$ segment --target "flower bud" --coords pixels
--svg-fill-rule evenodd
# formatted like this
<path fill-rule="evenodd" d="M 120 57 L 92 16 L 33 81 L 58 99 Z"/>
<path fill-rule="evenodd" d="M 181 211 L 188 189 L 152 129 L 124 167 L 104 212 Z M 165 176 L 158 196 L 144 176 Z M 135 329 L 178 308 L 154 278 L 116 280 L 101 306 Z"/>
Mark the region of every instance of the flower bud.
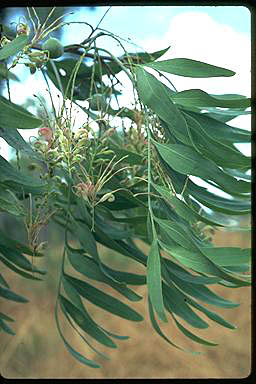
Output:
<path fill-rule="evenodd" d="M 48 143 L 51 142 L 53 134 L 52 130 L 50 129 L 52 128 L 46 127 L 41 127 L 38 132 L 40 136 L 42 136 L 44 140 L 48 142 Z"/>

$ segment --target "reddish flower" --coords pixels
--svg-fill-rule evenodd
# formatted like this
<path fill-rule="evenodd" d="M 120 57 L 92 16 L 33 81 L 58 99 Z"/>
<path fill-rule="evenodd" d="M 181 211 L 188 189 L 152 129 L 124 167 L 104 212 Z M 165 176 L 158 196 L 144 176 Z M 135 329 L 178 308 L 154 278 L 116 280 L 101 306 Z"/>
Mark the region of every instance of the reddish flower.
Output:
<path fill-rule="evenodd" d="M 53 133 L 51 129 L 52 128 L 46 127 L 41 127 L 39 130 L 39 135 L 43 137 L 43 139 L 49 143 L 50 144 L 52 140 Z"/>

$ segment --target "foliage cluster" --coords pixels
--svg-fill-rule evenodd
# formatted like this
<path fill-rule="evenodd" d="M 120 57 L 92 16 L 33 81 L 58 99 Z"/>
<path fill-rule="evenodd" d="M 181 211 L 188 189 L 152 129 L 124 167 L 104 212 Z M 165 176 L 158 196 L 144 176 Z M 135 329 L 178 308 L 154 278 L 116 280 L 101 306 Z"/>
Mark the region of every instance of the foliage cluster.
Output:
<path fill-rule="evenodd" d="M 173 347 L 182 349 L 161 331 L 161 322 L 173 321 L 173 326 L 195 342 L 207 346 L 218 345 L 199 336 L 190 329 L 206 329 L 209 325 L 205 317 L 231 330 L 236 327 L 203 304 L 224 308 L 233 308 L 239 305 L 218 296 L 208 285 L 220 284 L 228 289 L 249 286 L 250 250 L 246 249 L 213 246 L 210 240 L 214 231 L 233 226 L 240 216 L 250 213 L 250 159 L 237 149 L 236 143 L 250 143 L 250 132 L 227 124 L 235 117 L 249 113 L 250 100 L 244 96 L 235 94 L 213 95 L 198 89 L 190 89 L 178 92 L 165 73 L 196 78 L 234 76 L 233 71 L 190 59 L 180 58 L 159 61 L 169 48 L 152 53 L 140 52 L 135 53 L 127 52 L 122 39 L 110 32 L 89 26 L 91 31 L 83 42 L 63 47 L 59 41 L 46 42 L 52 31 L 65 25 L 60 19 L 48 25 L 49 17 L 42 23 L 33 8 L 28 10 L 28 21 L 18 23 L 16 39 L 11 40 L 5 35 L 1 38 L 0 60 L 0 76 L 7 81 L 8 97 L 0 96 L 0 135 L 16 152 L 17 156 L 28 156 L 31 160 L 30 169 L 37 172 L 38 178 L 27 175 L 17 161 L 17 169 L 0 155 L 0 210 L 20 219 L 20 225 L 25 225 L 28 241 L 24 245 L 0 231 L 0 262 L 25 279 L 40 280 L 46 272 L 35 265 L 38 257 L 47 256 L 47 245 L 40 242 L 40 231 L 51 219 L 63 228 L 64 247 L 62 256 L 58 255 L 61 270 L 56 298 L 55 317 L 58 331 L 67 349 L 77 360 L 91 367 L 100 367 L 99 363 L 75 350 L 63 333 L 59 315 L 61 311 L 69 324 L 88 346 L 102 358 L 108 358 L 91 343 L 96 341 L 105 347 L 117 348 L 116 342 L 129 337 L 115 334 L 94 321 L 86 307 L 89 302 L 114 315 L 130 321 L 142 321 L 143 317 L 131 306 L 142 298 L 130 286 L 147 285 L 148 309 L 151 323 L 156 332 Z M 39 117 L 11 101 L 16 76 L 10 70 L 20 64 L 33 75 L 39 71 L 47 86 L 52 83 L 61 94 L 59 106 L 52 99 L 51 112 L 38 96 L 34 103 L 44 108 L 44 116 Z M 117 270 L 102 262 L 97 245 L 101 244 L 134 261 L 134 273 Z M 1 272 L 0 277 L 0 298 L 24 303 L 29 300 L 13 291 Z M 120 96 L 127 85 L 121 83 L 118 76 L 122 71 L 133 88 L 133 107 L 120 107 Z M 102 35 L 116 40 L 125 52 L 119 58 L 96 44 Z M 129 301 L 130 305 L 94 286 L 94 282 L 104 283 Z M 8 325 L 14 319 L 0 312 L 0 330 L 12 335 L 15 331 Z M 38 137 L 32 137 L 29 143 L 24 140 L 18 130 L 38 128 Z M 74 107 L 84 112 L 84 121 L 78 130 L 74 129 Z M 224 198 L 199 184 L 193 176 L 226 193 Z M 139 239 L 149 246 L 148 256 L 138 246 L 135 239 Z M 145 267 L 145 275 L 136 273 L 136 262 Z M 78 248 L 70 240 L 71 236 L 77 239 Z"/>

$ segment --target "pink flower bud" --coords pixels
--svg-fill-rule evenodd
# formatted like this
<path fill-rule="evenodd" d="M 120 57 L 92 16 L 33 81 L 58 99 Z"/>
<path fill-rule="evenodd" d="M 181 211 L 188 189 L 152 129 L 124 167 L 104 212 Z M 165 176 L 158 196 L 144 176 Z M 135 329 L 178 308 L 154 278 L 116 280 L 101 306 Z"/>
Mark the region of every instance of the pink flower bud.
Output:
<path fill-rule="evenodd" d="M 48 127 L 41 127 L 39 130 L 39 135 L 43 137 L 43 139 L 49 143 L 51 142 L 53 134 L 52 130 Z"/>

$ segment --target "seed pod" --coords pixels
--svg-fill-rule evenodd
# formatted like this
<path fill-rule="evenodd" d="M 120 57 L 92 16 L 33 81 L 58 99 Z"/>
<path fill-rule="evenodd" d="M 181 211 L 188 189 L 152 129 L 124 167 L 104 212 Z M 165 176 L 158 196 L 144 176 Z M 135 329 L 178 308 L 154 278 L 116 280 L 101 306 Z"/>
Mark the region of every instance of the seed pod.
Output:
<path fill-rule="evenodd" d="M 50 38 L 42 45 L 42 49 L 44 50 L 48 50 L 49 52 L 49 56 L 51 59 L 55 59 L 60 57 L 62 56 L 64 52 L 64 48 L 59 40 L 55 38 Z"/>

